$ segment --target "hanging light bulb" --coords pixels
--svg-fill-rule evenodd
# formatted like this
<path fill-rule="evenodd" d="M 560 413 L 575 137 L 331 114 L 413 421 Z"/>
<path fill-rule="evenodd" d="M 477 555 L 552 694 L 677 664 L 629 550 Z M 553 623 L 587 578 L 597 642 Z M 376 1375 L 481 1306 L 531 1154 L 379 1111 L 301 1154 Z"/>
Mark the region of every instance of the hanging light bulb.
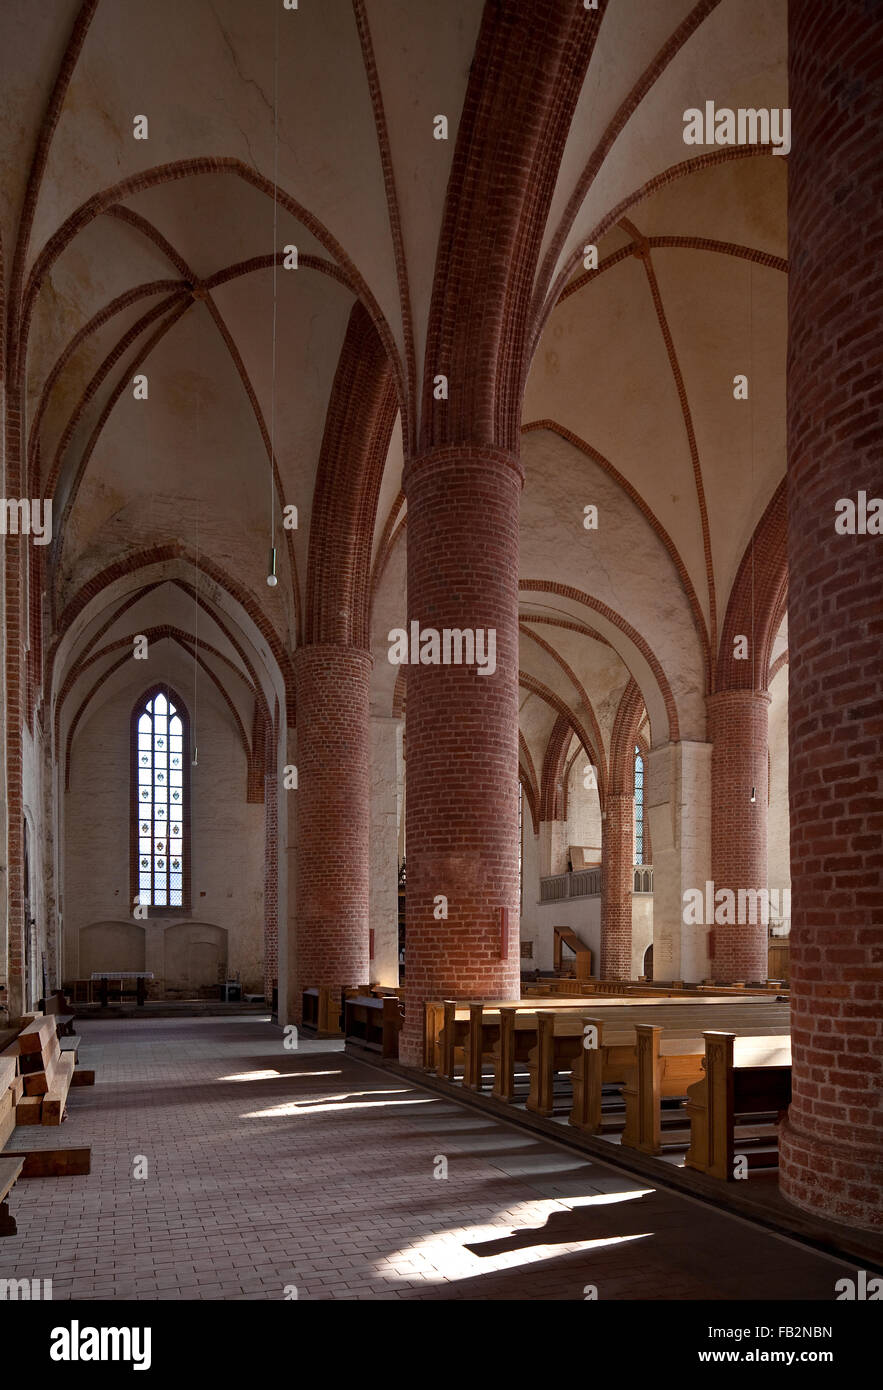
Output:
<path fill-rule="evenodd" d="M 267 581 L 268 586 L 275 587 L 278 582 L 276 572 L 276 547 L 270 547 L 269 557 Z"/>
<path fill-rule="evenodd" d="M 198 766 L 198 748 L 194 743 L 192 753 L 192 766 Z"/>
<path fill-rule="evenodd" d="M 756 787 L 752 785 L 750 800 L 751 804 L 756 804 Z"/>

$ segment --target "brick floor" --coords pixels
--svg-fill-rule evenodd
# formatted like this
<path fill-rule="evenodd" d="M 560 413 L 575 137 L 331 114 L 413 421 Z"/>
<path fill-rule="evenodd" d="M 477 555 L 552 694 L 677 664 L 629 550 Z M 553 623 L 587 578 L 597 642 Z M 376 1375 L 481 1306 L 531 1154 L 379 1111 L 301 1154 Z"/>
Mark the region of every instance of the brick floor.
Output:
<path fill-rule="evenodd" d="M 72 1090 L 63 1128 L 31 1127 L 13 1136 L 28 1145 L 92 1144 L 92 1171 L 89 1177 L 19 1181 L 10 1203 L 20 1233 L 0 1242 L 0 1278 L 52 1278 L 55 1300 L 124 1299 L 583 1299 L 589 1285 L 604 1299 L 833 1299 L 835 1281 L 853 1269 L 678 1195 L 642 1188 L 636 1179 L 605 1164 L 585 1159 L 346 1057 L 338 1043 L 302 1040 L 298 1052 L 284 1049 L 280 1029 L 253 1017 L 83 1022 L 80 1062 L 98 1071 L 97 1086 Z M 135 1178 L 136 1163 L 147 1160 L 147 1177 Z"/>

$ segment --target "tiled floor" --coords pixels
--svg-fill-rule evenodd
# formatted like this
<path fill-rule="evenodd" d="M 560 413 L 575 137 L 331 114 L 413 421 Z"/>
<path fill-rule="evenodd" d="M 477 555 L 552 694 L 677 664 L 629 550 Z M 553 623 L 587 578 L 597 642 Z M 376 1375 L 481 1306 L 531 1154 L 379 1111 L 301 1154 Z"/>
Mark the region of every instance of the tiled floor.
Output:
<path fill-rule="evenodd" d="M 31 1127 L 13 1136 L 33 1144 L 92 1144 L 90 1177 L 20 1181 L 11 1198 L 19 1235 L 0 1241 L 0 1278 L 53 1279 L 53 1299 L 237 1299 L 332 1298 L 583 1299 L 594 1285 L 599 1299 L 833 1299 L 835 1281 L 851 1269 L 679 1196 L 647 1189 L 612 1167 L 580 1157 L 345 1057 L 339 1044 L 302 1040 L 298 1051 L 285 1050 L 280 1029 L 252 1017 L 81 1023 L 80 1064 L 98 1069 L 97 1085 L 71 1091 L 68 1117 L 61 1129 Z"/>

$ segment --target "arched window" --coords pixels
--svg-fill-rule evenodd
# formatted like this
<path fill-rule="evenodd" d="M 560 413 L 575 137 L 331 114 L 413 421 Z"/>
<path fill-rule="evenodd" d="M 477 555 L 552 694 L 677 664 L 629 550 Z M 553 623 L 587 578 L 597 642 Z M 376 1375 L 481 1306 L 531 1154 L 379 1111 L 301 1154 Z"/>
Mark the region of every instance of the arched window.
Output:
<path fill-rule="evenodd" d="M 644 864 L 644 764 L 640 749 L 636 745 L 635 750 L 635 864 Z"/>
<path fill-rule="evenodd" d="M 189 719 L 182 701 L 168 686 L 158 686 L 147 692 L 134 709 L 131 731 L 132 755 L 132 897 L 142 905 L 164 910 L 169 914 L 190 910 L 190 778 Z"/>

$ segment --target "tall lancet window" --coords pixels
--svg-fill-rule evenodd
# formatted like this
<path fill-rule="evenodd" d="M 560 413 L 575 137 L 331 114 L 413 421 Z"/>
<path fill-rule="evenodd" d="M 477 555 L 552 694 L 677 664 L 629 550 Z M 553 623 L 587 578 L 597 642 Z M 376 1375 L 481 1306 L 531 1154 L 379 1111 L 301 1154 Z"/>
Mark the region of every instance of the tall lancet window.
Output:
<path fill-rule="evenodd" d="M 135 708 L 132 721 L 132 895 L 141 905 L 165 910 L 170 913 L 190 910 L 190 782 L 189 719 L 182 701 L 168 686 L 160 686 L 148 691 Z"/>
<path fill-rule="evenodd" d="M 635 864 L 644 864 L 644 764 L 640 749 L 637 745 L 635 751 Z"/>

